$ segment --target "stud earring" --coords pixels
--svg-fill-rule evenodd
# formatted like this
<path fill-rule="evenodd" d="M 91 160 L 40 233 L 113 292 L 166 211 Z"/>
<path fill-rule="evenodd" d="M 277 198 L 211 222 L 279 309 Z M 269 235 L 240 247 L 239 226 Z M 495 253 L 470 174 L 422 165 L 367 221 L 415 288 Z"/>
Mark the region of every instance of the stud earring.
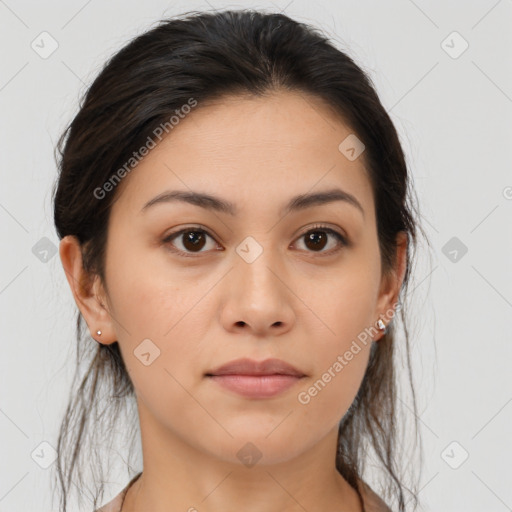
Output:
<path fill-rule="evenodd" d="M 386 330 L 386 326 L 382 320 L 383 319 L 379 319 L 377 323 L 378 326 L 380 330 L 384 331 L 384 334 Z"/>
<path fill-rule="evenodd" d="M 97 335 L 101 335 L 102 334 L 101 330 L 98 330 L 97 333 Z"/>

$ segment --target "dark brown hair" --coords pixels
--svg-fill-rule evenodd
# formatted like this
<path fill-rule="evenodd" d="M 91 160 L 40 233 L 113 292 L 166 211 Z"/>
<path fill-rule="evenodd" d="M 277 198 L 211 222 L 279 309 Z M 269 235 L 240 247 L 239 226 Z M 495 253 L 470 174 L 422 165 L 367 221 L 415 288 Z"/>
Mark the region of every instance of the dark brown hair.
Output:
<path fill-rule="evenodd" d="M 418 503 L 417 492 L 405 487 L 404 478 L 419 473 L 418 468 L 404 470 L 403 454 L 396 456 L 401 434 L 394 358 L 397 341 L 405 354 L 415 442 L 420 441 L 417 420 L 417 407 L 410 361 L 409 335 L 405 316 L 407 287 L 420 227 L 412 198 L 414 191 L 396 129 L 381 102 L 369 77 L 348 55 L 336 47 L 319 30 L 293 20 L 285 15 L 251 10 L 228 10 L 211 13 L 192 11 L 171 19 L 162 20 L 154 27 L 135 38 L 108 60 L 81 100 L 78 112 L 57 142 L 59 175 L 54 188 L 54 222 L 60 239 L 67 235 L 75 236 L 81 244 L 84 269 L 91 275 L 98 275 L 106 285 L 104 277 L 105 250 L 110 209 L 120 192 L 120 186 L 99 198 L 97 193 L 149 138 L 154 138 L 156 130 L 193 98 L 200 107 L 210 101 L 237 94 L 261 96 L 278 91 L 298 91 L 315 96 L 337 113 L 365 145 L 364 162 L 373 189 L 383 272 L 390 272 L 395 262 L 397 233 L 406 232 L 408 240 L 407 268 L 400 296 L 400 316 L 404 331 L 403 339 L 397 338 L 393 321 L 383 339 L 372 345 L 368 367 L 356 398 L 340 423 L 336 468 L 356 490 L 371 449 L 377 457 L 385 478 L 380 490 L 397 511 L 405 511 L 407 501 L 416 509 Z M 102 459 L 97 452 L 97 446 L 110 445 L 120 413 L 134 397 L 134 390 L 120 353 L 118 342 L 108 345 L 98 344 L 89 336 L 78 310 L 77 319 L 77 368 L 67 408 L 60 429 L 58 441 L 57 475 L 61 490 L 61 511 L 66 512 L 71 483 L 84 493 L 85 485 L 82 470 L 87 465 L 101 485 L 92 500 L 96 509 L 103 490 Z M 132 414 L 130 427 L 134 428 L 136 414 Z"/>

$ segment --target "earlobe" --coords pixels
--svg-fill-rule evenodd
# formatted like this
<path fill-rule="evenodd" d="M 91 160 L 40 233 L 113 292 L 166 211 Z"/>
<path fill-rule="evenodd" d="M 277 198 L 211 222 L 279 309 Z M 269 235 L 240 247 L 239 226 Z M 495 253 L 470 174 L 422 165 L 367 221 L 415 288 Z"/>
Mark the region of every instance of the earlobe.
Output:
<path fill-rule="evenodd" d="M 102 288 L 99 276 L 91 276 L 86 273 L 83 267 L 82 253 L 82 249 L 78 240 L 75 236 L 67 235 L 61 240 L 59 248 L 59 254 L 66 277 L 76 303 L 85 321 L 88 326 L 92 337 L 97 341 L 106 344 L 113 343 L 116 339 L 116 334 L 113 328 L 111 317 L 104 305 L 101 295 Z M 97 335 L 99 330 L 102 335 Z"/>

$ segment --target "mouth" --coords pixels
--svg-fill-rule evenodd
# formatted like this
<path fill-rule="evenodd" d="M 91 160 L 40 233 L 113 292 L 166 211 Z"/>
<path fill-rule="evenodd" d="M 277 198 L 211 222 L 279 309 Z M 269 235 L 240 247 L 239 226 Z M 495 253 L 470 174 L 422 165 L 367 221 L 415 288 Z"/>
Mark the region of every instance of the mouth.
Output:
<path fill-rule="evenodd" d="M 284 375 L 298 377 L 306 376 L 305 373 L 283 360 L 273 358 L 262 361 L 258 361 L 246 358 L 242 358 L 231 361 L 216 368 L 205 374 L 207 376 L 234 375 L 268 376 L 271 375 Z"/>
<path fill-rule="evenodd" d="M 282 393 L 290 388 L 307 376 L 306 374 L 285 361 L 277 359 L 270 359 L 260 362 L 248 359 L 238 359 L 221 366 L 205 374 L 205 377 L 218 384 L 223 388 L 240 395 L 250 398 L 269 398 Z"/>

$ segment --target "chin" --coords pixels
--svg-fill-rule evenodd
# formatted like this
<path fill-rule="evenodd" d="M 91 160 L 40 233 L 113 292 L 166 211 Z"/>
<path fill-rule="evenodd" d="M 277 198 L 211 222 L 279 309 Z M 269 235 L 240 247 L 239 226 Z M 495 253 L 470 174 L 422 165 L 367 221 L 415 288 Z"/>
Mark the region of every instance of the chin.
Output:
<path fill-rule="evenodd" d="M 269 429 L 263 421 L 260 425 L 255 421 L 245 423 L 241 421 L 236 426 L 222 423 L 233 437 L 229 436 L 224 430 L 213 437 L 210 432 L 207 450 L 215 457 L 231 464 L 243 465 L 248 468 L 258 465 L 272 465 L 288 462 L 299 455 L 312 440 L 304 438 L 304 432 L 299 430 L 290 431 L 290 425 L 296 430 L 297 426 L 291 424 L 287 427 L 277 422 Z M 203 436 L 203 440 L 209 436 Z"/>

